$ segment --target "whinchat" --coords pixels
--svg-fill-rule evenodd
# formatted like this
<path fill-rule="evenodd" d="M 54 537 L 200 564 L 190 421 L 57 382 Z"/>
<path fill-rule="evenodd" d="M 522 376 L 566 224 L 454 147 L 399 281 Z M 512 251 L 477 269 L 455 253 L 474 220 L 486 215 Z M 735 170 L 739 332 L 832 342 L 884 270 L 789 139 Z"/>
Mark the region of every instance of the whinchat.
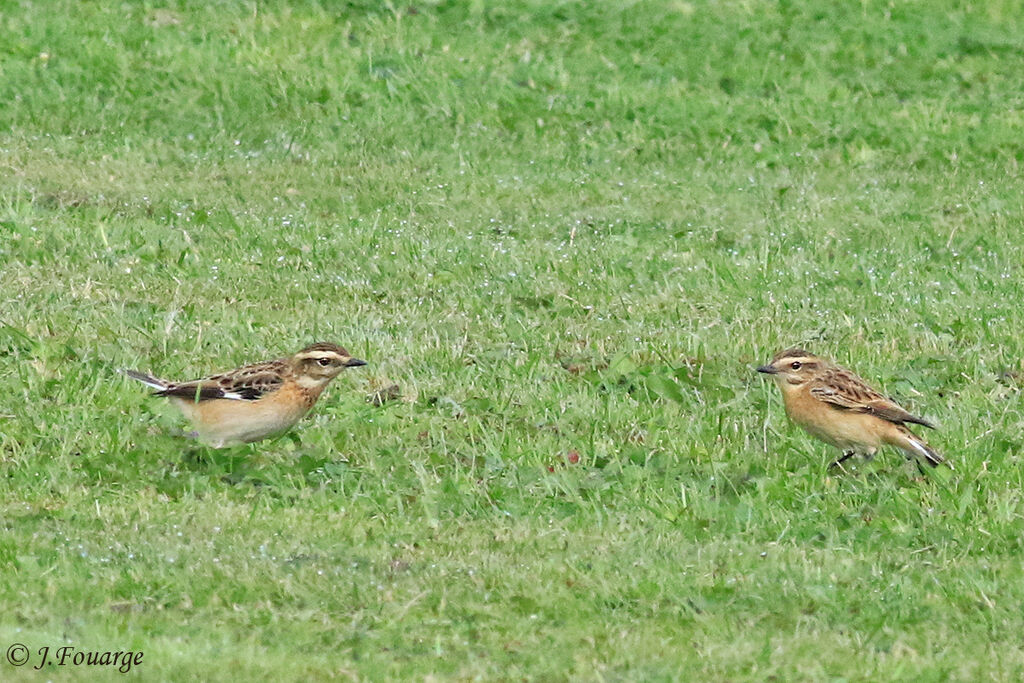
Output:
<path fill-rule="evenodd" d="M 346 368 L 366 365 L 365 361 L 352 357 L 343 347 L 330 343 L 315 343 L 288 357 L 247 365 L 234 370 L 187 382 L 170 382 L 134 370 L 123 370 L 125 374 L 157 390 L 153 395 L 169 397 L 192 423 L 200 440 L 214 448 L 254 442 L 285 432 L 311 409 L 326 386 Z"/>
<path fill-rule="evenodd" d="M 933 467 L 943 462 L 943 458 L 921 438 L 907 428 L 907 422 L 933 428 L 931 423 L 912 414 L 870 387 L 866 382 L 852 372 L 802 349 L 792 348 L 777 353 L 770 364 L 758 367 L 757 371 L 772 376 L 781 391 L 786 414 L 793 421 L 815 437 L 842 450 L 843 456 L 831 464 L 837 467 L 856 453 L 871 459 L 883 444 L 901 448 L 908 456 L 922 459 Z"/>

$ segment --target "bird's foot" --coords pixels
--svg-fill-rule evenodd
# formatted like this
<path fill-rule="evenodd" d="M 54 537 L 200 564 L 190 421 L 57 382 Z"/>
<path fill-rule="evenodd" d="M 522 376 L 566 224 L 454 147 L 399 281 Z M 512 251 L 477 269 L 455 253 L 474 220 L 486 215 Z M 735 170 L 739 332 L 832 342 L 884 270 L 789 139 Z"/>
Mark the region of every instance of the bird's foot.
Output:
<path fill-rule="evenodd" d="M 838 468 L 845 472 L 846 468 L 842 466 L 846 461 L 855 455 L 855 451 L 845 451 L 843 456 L 836 460 L 832 462 L 829 466 L 830 470 Z"/>

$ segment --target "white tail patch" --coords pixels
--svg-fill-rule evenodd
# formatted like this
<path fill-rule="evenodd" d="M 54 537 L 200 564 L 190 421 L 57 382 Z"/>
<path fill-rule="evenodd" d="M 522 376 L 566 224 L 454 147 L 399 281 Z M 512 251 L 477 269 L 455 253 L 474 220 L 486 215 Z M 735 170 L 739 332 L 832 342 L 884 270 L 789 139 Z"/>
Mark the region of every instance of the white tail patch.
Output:
<path fill-rule="evenodd" d="M 921 443 L 915 439 L 910 438 L 908 441 L 920 455 L 930 460 L 933 459 L 931 452 Z"/>
<path fill-rule="evenodd" d="M 905 429 L 906 443 L 920 456 L 929 464 L 933 466 L 937 466 L 947 460 L 931 448 L 917 436 Z M 901 444 L 900 447 L 907 451 L 906 445 Z"/>

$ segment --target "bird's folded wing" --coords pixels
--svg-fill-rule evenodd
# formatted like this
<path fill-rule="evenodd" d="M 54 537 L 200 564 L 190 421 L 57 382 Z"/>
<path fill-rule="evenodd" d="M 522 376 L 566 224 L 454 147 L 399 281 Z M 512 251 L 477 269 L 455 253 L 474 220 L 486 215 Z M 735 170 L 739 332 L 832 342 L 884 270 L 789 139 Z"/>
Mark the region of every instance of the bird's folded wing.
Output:
<path fill-rule="evenodd" d="M 198 380 L 189 382 L 175 383 L 170 384 L 165 388 L 153 394 L 158 396 L 176 397 L 199 401 L 223 398 L 228 398 L 225 391 L 211 378 L 210 380 Z"/>
<path fill-rule="evenodd" d="M 809 390 L 812 396 L 837 408 L 857 412 L 870 413 L 890 422 L 898 424 L 910 422 L 932 427 L 930 423 L 913 415 L 894 402 L 859 382 L 851 385 L 831 384 L 826 384 L 813 387 Z"/>
<path fill-rule="evenodd" d="M 812 387 L 809 392 L 813 397 L 819 400 L 830 404 L 836 407 L 857 412 L 868 412 L 870 409 L 865 400 L 867 398 L 851 392 L 847 390 L 843 387 L 826 384 Z"/>
<path fill-rule="evenodd" d="M 283 382 L 282 369 L 279 361 L 271 361 L 244 367 L 232 372 L 189 382 L 176 383 L 157 393 L 163 396 L 174 396 L 199 401 L 215 399 L 244 400 L 249 401 L 257 400 L 265 395 L 280 388 Z"/>

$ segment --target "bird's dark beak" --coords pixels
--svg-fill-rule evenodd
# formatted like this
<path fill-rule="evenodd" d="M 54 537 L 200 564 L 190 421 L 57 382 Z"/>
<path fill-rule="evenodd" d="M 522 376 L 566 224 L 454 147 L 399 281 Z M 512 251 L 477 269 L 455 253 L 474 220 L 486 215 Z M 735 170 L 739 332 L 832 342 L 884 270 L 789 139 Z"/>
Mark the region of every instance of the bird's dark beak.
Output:
<path fill-rule="evenodd" d="M 778 374 L 779 371 L 772 365 L 765 365 L 757 368 L 756 371 L 760 373 L 769 374 L 771 375 Z"/>
<path fill-rule="evenodd" d="M 367 362 L 363 360 L 355 358 L 350 358 L 345 364 L 346 367 L 356 367 L 363 366 L 367 365 Z"/>

